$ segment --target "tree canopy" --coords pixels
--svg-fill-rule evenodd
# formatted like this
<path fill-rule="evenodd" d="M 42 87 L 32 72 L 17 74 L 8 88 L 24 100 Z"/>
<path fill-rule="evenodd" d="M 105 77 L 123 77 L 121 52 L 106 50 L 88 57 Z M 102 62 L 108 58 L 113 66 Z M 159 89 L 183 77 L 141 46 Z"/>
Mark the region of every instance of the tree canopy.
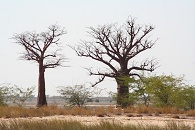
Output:
<path fill-rule="evenodd" d="M 116 81 L 118 86 L 117 89 L 118 95 L 121 96 L 129 93 L 128 85 L 125 85 L 120 79 L 123 77 L 132 77 L 136 76 L 140 77 L 139 71 L 148 71 L 152 72 L 157 66 L 157 62 L 153 59 L 144 61 L 137 65 L 135 61 L 136 56 L 145 51 L 152 48 L 155 44 L 156 40 L 151 40 L 149 35 L 154 28 L 154 26 L 150 25 L 142 25 L 136 24 L 136 19 L 130 18 L 132 19 L 127 20 L 125 24 L 119 27 L 115 24 L 111 24 L 107 25 L 99 26 L 96 28 L 90 27 L 88 32 L 92 39 L 91 41 L 84 41 L 77 45 L 71 47 L 79 56 L 83 57 L 87 57 L 99 62 L 107 66 L 107 70 L 99 70 L 95 71 L 90 68 L 87 68 L 90 74 L 91 75 L 95 75 L 100 77 L 98 81 L 92 86 L 94 86 L 103 81 L 107 77 L 114 78 Z M 120 102 L 117 103 L 121 104 Z"/>

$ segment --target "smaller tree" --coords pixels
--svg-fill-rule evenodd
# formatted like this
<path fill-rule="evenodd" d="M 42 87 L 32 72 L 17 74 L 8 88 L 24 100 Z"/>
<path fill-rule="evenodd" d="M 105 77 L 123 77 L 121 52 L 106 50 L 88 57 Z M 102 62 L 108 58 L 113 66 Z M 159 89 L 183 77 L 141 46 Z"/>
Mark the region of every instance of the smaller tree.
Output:
<path fill-rule="evenodd" d="M 189 86 L 187 87 L 183 90 L 183 92 L 184 100 L 186 105 L 184 105 L 190 109 L 195 109 L 195 90 L 194 86 Z"/>
<path fill-rule="evenodd" d="M 134 93 L 138 96 L 138 100 L 141 101 L 142 104 L 142 101 L 145 106 L 149 106 L 150 102 L 150 94 L 148 92 L 148 86 L 147 88 L 149 81 L 147 80 L 149 79 L 143 76 L 141 76 L 141 79 L 135 80 L 136 81 L 132 83 L 131 82 L 130 87 Z"/>
<path fill-rule="evenodd" d="M 8 83 L 3 83 L 5 84 L 1 84 L 0 91 L 0 96 L 1 100 L 0 98 L 1 102 L 0 100 L 1 104 L 2 105 L 7 105 L 11 102 L 12 96 L 12 92 L 13 88 L 12 90 L 13 86 L 12 86 Z"/>
<path fill-rule="evenodd" d="M 161 76 L 157 76 L 149 77 L 147 82 L 147 86 L 146 86 L 148 90 L 148 93 L 151 94 L 151 98 L 152 98 L 154 104 L 158 106 L 165 107 L 170 106 L 174 106 L 175 102 L 175 98 L 178 93 L 178 89 L 182 84 L 183 78 L 178 78 L 171 75 L 172 76 L 167 76 L 163 75 Z"/>
<path fill-rule="evenodd" d="M 174 98 L 175 100 L 175 105 L 179 108 L 181 108 L 187 110 L 191 109 L 195 109 L 195 87 L 193 86 L 185 85 L 185 86 L 178 88 L 177 93 Z"/>
<path fill-rule="evenodd" d="M 22 107 L 25 105 L 25 101 L 29 98 L 30 98 L 30 97 L 34 91 L 35 88 L 34 87 L 30 87 L 25 90 L 25 89 L 17 87 L 18 86 L 14 86 L 12 89 L 11 93 L 10 96 L 11 94 L 11 99 L 12 103 L 16 104 L 17 106 Z"/>
<path fill-rule="evenodd" d="M 5 87 L 0 87 L 0 106 L 4 106 L 8 104 L 7 103 L 5 100 L 5 96 L 7 92 L 7 88 L 6 90 Z"/>
<path fill-rule="evenodd" d="M 82 107 L 88 100 L 89 99 L 93 96 L 97 94 L 100 94 L 100 90 L 97 90 L 96 88 L 88 87 L 84 86 L 86 85 L 75 85 L 73 86 L 61 87 L 58 91 L 63 98 L 65 99 L 66 103 L 70 104 L 71 106 L 75 106 Z"/>
<path fill-rule="evenodd" d="M 26 100 L 31 96 L 34 91 L 35 88 L 34 87 L 30 87 L 25 90 L 22 88 L 17 87 L 19 86 L 8 84 L 3 84 L 0 88 L 0 105 L 7 105 L 12 103 L 20 107 L 24 106 Z"/>

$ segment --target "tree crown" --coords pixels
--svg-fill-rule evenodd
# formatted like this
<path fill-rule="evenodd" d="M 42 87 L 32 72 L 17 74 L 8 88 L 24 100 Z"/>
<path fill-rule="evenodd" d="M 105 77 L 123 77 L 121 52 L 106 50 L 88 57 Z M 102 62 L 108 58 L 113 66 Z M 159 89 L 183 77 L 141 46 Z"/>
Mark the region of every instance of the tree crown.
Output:
<path fill-rule="evenodd" d="M 84 41 L 79 44 L 79 45 L 72 47 L 71 48 L 79 55 L 77 56 L 87 57 L 100 62 L 107 66 L 109 68 L 107 72 L 97 71 L 95 72 L 90 69 L 87 70 L 90 72 L 90 75 L 98 75 L 103 77 L 98 81 L 102 82 L 105 77 L 117 78 L 123 76 L 139 76 L 139 75 L 137 71 L 153 71 L 155 68 L 157 63 L 152 60 L 146 60 L 139 65 L 135 64 L 131 64 L 134 63 L 134 59 L 137 55 L 146 50 L 151 49 L 154 45 L 156 41 L 150 40 L 149 38 L 149 34 L 154 28 L 153 26 L 149 25 L 141 26 L 135 23 L 135 19 L 129 19 L 131 20 L 127 20 L 126 24 L 120 27 L 118 27 L 114 24 L 99 26 L 96 28 L 90 27 L 88 32 L 93 39 L 92 41 Z"/>
<path fill-rule="evenodd" d="M 15 34 L 13 37 L 14 40 L 20 45 L 24 47 L 25 51 L 21 57 L 21 59 L 38 62 L 39 63 L 43 62 L 44 69 L 45 68 L 53 68 L 61 65 L 65 58 L 59 53 L 60 49 L 59 42 L 60 38 L 59 37 L 66 33 L 65 32 L 64 28 L 60 28 L 58 25 L 51 25 L 48 29 L 47 31 L 39 33 L 33 32 L 27 32 L 19 34 Z"/>

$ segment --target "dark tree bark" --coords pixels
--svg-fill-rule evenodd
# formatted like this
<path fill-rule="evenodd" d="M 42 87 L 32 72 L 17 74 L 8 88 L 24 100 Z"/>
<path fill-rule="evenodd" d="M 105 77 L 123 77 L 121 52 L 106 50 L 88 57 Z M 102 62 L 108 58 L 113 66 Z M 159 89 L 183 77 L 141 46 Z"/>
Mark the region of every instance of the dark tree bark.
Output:
<path fill-rule="evenodd" d="M 128 101 L 129 95 L 129 86 L 127 85 L 122 85 L 119 83 L 117 83 L 117 105 L 121 106 L 123 108 L 129 105 Z"/>
<path fill-rule="evenodd" d="M 45 70 L 48 68 L 54 68 L 58 66 L 61 66 L 63 61 L 64 61 L 64 57 L 60 54 L 58 52 L 60 48 L 59 43 L 59 37 L 65 33 L 64 29 L 62 29 L 58 26 L 57 25 L 53 25 L 48 28 L 48 31 L 39 33 L 29 32 L 24 33 L 20 34 L 15 34 L 13 38 L 14 39 L 15 39 L 18 44 L 23 46 L 25 50 L 24 54 L 20 57 L 25 60 L 34 61 L 38 63 L 39 67 L 38 87 L 37 106 L 38 107 L 44 106 L 48 104 L 47 103 L 45 92 Z"/>
<path fill-rule="evenodd" d="M 45 69 L 43 65 L 43 62 L 39 62 L 39 70 L 38 85 L 38 90 L 37 105 L 39 107 L 45 105 L 47 105 L 46 97 L 45 92 L 45 76 L 44 78 Z"/>
<path fill-rule="evenodd" d="M 92 86 L 94 86 L 103 81 L 107 77 L 114 78 L 117 83 L 117 92 L 119 97 L 120 97 L 129 93 L 129 86 L 126 80 L 120 80 L 126 77 L 132 77 L 139 76 L 139 71 L 153 71 L 156 66 L 156 62 L 153 60 L 147 60 L 143 62 L 139 65 L 135 64 L 134 59 L 137 55 L 146 50 L 152 48 L 156 41 L 149 40 L 148 34 L 155 28 L 152 26 L 142 26 L 135 24 L 135 19 L 131 19 L 127 21 L 125 25 L 118 28 L 115 24 L 100 26 L 96 28 L 90 27 L 89 35 L 93 38 L 92 42 L 84 41 L 77 46 L 71 47 L 78 55 L 78 56 L 87 57 L 100 62 L 107 66 L 108 70 L 107 72 L 103 71 L 95 71 L 88 68 L 90 75 L 100 76 L 99 80 Z M 119 105 L 122 105 L 122 102 L 118 102 Z"/>

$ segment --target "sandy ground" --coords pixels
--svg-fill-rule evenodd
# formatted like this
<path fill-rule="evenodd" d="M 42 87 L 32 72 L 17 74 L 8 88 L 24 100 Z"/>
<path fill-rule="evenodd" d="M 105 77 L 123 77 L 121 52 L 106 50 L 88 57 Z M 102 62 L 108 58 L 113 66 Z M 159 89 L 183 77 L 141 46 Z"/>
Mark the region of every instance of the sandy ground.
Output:
<path fill-rule="evenodd" d="M 180 124 L 190 125 L 191 127 L 195 127 L 195 118 L 189 117 L 179 116 L 180 119 L 174 118 L 174 116 L 173 115 L 155 116 L 149 116 L 145 115 L 141 117 L 136 116 L 130 117 L 124 115 L 122 116 L 116 116 L 116 115 L 108 117 L 108 116 L 103 117 L 91 116 L 65 116 L 61 115 L 59 116 L 40 117 L 16 118 L 10 118 L 6 119 L 4 118 L 0 118 L 1 121 L 20 120 L 51 120 L 55 119 L 59 120 L 78 121 L 84 124 L 89 125 L 97 124 L 101 122 L 102 121 L 108 121 L 118 123 L 122 125 L 128 124 L 143 125 L 153 125 L 164 126 L 168 124 L 166 123 L 170 123 L 174 122 Z"/>

